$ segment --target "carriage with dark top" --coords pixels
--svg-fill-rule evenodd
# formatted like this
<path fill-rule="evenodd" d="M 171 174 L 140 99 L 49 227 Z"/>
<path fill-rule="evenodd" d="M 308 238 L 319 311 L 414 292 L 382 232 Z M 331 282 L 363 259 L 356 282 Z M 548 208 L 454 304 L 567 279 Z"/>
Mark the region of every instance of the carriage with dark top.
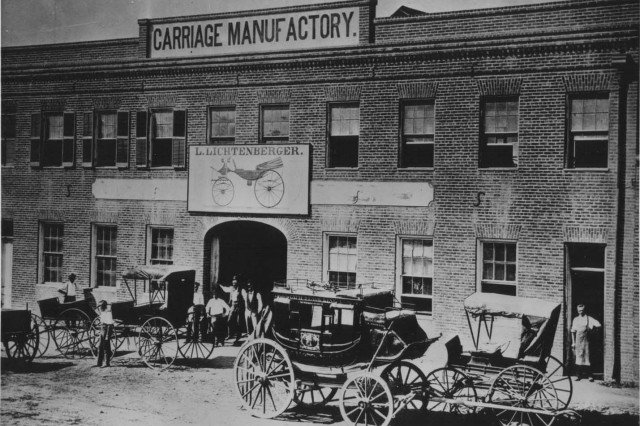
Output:
<path fill-rule="evenodd" d="M 249 341 L 242 346 L 234 364 L 236 390 L 246 408 L 257 417 L 270 418 L 280 415 L 294 402 L 302 406 L 320 407 L 338 395 L 341 414 L 348 424 L 386 425 L 404 407 L 423 409 L 426 405 L 425 375 L 411 360 L 420 357 L 438 337 L 430 339 L 418 324 L 414 310 L 401 308 L 394 300 L 394 293 L 390 288 L 364 284 L 354 288 L 341 288 L 331 285 L 316 284 L 307 280 L 287 280 L 276 284 L 273 293 L 273 307 L 263 315 L 260 322 L 265 335 Z M 381 367 L 383 371 L 374 373 L 374 368 Z"/>
<path fill-rule="evenodd" d="M 37 353 L 39 338 L 38 326 L 34 321 L 30 310 L 9 309 L 3 308 L 1 312 L 1 329 L 0 333 L 2 344 L 8 358 L 20 362 L 31 362 Z"/>

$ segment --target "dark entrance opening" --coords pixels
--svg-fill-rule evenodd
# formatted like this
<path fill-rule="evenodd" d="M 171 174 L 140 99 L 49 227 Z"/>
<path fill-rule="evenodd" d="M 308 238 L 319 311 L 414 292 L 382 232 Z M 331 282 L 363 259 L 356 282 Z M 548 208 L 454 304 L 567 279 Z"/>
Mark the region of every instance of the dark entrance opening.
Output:
<path fill-rule="evenodd" d="M 269 300 L 274 281 L 286 279 L 287 251 L 287 242 L 285 237 L 278 229 L 262 223 L 250 221 L 234 221 L 219 225 L 211 229 L 205 238 L 205 260 L 204 270 L 206 282 L 230 285 L 233 275 L 239 274 L 241 284 L 250 278 L 254 283 L 255 287 Z"/>
<path fill-rule="evenodd" d="M 590 361 L 593 374 L 597 377 L 602 377 L 603 371 L 604 349 L 604 284 L 605 262 L 605 245 L 599 244 L 577 243 L 567 244 L 567 279 L 568 283 L 567 300 L 567 339 L 569 352 L 571 356 L 571 327 L 572 321 L 577 315 L 576 306 L 581 303 L 585 305 L 585 313 L 602 324 L 601 328 L 590 335 Z"/>

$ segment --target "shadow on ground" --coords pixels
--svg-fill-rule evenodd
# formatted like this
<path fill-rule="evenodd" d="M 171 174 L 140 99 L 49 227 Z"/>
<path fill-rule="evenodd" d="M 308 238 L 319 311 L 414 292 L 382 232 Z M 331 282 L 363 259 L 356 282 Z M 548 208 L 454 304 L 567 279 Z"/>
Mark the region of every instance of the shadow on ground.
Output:
<path fill-rule="evenodd" d="M 8 373 L 21 374 L 46 373 L 48 372 L 57 371 L 74 365 L 74 363 L 69 361 L 53 362 L 40 362 L 36 359 L 30 363 L 22 361 L 2 357 L 0 361 L 0 368 L 3 375 Z"/>

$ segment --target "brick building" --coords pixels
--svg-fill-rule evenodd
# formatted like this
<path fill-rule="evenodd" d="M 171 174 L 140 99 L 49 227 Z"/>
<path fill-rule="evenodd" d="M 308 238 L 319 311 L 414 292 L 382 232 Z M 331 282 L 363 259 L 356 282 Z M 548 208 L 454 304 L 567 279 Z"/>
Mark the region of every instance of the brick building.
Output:
<path fill-rule="evenodd" d="M 376 18 L 376 1 L 357 1 L 180 18 L 139 20 L 139 38 L 2 49 L 2 182 L 3 304 L 18 307 L 52 295 L 70 271 L 76 272 L 82 285 L 109 299 L 127 297 L 119 276 L 129 265 L 175 263 L 195 268 L 201 283 L 226 282 L 239 270 L 267 291 L 274 279 L 295 278 L 346 283 L 382 283 L 395 286 L 397 298 L 415 305 L 427 330 L 467 334 L 462 301 L 476 290 L 551 299 L 563 304 L 563 319 L 555 340 L 554 354 L 566 360 L 572 307 L 580 299 L 603 324 L 603 358 L 596 367 L 605 377 L 638 382 L 638 3 L 634 0 L 591 0 L 432 14 L 401 8 L 392 17 Z"/>

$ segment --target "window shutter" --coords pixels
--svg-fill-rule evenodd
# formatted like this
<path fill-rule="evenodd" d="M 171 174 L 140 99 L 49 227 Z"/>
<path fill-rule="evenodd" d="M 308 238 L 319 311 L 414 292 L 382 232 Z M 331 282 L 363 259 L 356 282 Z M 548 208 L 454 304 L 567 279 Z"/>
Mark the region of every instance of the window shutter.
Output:
<path fill-rule="evenodd" d="M 74 166 L 74 161 L 75 153 L 74 146 L 75 124 L 75 113 L 64 113 L 63 138 L 63 147 L 62 160 L 63 166 L 68 168 Z"/>
<path fill-rule="evenodd" d="M 129 113 L 126 111 L 117 112 L 117 132 L 116 165 L 119 168 L 128 168 L 129 146 Z"/>
<path fill-rule="evenodd" d="M 93 148 L 94 144 L 93 137 L 93 113 L 83 113 L 83 141 L 82 162 L 83 167 L 89 168 L 93 166 Z"/>
<path fill-rule="evenodd" d="M 172 158 L 172 163 L 174 168 L 186 168 L 186 129 L 187 121 L 186 110 L 175 110 L 173 117 L 173 135 Z"/>
<path fill-rule="evenodd" d="M 146 111 L 138 111 L 136 118 L 136 164 L 137 168 L 144 168 L 148 167 L 148 149 L 147 151 L 148 143 L 147 133 L 148 125 L 148 115 Z"/>
<path fill-rule="evenodd" d="M 31 119 L 31 141 L 30 164 L 33 167 L 39 167 L 41 162 L 42 136 L 42 118 L 40 113 L 32 114 Z"/>

